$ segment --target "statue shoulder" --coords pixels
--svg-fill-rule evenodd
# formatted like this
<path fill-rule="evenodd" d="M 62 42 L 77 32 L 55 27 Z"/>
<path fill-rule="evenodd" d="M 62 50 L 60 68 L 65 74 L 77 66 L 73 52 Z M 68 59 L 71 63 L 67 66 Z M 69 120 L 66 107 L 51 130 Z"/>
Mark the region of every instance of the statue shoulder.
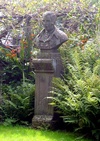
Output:
<path fill-rule="evenodd" d="M 57 29 L 59 28 L 56 28 L 55 33 L 56 37 L 61 39 L 63 41 L 67 41 L 68 39 L 68 38 L 67 34 L 63 32 L 64 31 Z"/>

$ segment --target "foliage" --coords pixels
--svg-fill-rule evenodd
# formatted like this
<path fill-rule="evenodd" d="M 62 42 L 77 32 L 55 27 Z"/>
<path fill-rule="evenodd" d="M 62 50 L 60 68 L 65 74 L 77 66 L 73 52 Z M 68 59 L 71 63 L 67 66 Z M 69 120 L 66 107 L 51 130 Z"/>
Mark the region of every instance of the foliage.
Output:
<path fill-rule="evenodd" d="M 75 47 L 79 45 L 83 50 L 85 44 L 89 39 L 90 38 L 95 35 L 95 31 L 96 31 L 99 15 L 98 13 L 99 9 L 95 3 L 91 4 L 91 0 L 90 2 L 86 2 L 83 0 L 82 1 L 78 0 L 73 1 L 67 0 L 68 1 L 63 0 L 62 2 L 59 0 L 56 1 L 53 7 L 52 8 L 53 0 L 42 0 L 41 2 L 37 0 L 37 1 L 30 0 L 28 1 L 22 0 L 17 2 L 13 1 L 8 1 L 2 2 L 2 0 L 0 2 L 1 3 L 0 8 L 1 6 L 1 27 L 0 44 L 3 49 L 1 53 L 1 48 L 0 50 L 1 54 L 3 52 L 9 48 L 8 53 L 6 53 L 7 56 L 13 60 L 16 60 L 12 66 L 10 71 L 8 66 L 7 65 L 7 70 L 4 71 L 10 72 L 10 75 L 14 74 L 16 78 L 21 77 L 21 72 L 24 76 L 25 71 L 28 72 L 26 71 L 30 68 L 24 65 L 30 63 L 31 54 L 31 50 L 34 55 L 34 50 L 31 48 L 35 45 L 31 42 L 38 33 L 42 26 L 41 21 L 41 16 L 45 11 L 50 10 L 55 11 L 57 15 L 57 26 L 66 32 L 69 38 L 68 43 L 67 41 L 67 46 L 71 47 Z M 10 39 L 8 38 L 12 38 L 12 40 L 10 44 L 6 44 L 8 43 Z M 3 44 L 2 38 L 5 42 Z M 24 71 L 25 67 L 27 69 Z M 9 75 L 7 75 L 8 77 L 9 79 Z"/>
<path fill-rule="evenodd" d="M 67 69 L 65 74 L 62 80 L 59 78 L 54 78 L 53 82 L 54 86 L 52 93 L 54 97 L 52 97 L 53 101 L 51 104 L 57 107 L 58 107 L 59 111 L 63 114 L 63 118 L 66 123 L 72 124 L 75 129 L 79 131 L 83 131 L 85 135 L 89 134 L 93 137 L 98 140 L 100 139 L 100 118 L 99 120 L 100 114 L 100 64 L 100 52 L 98 52 L 97 47 L 95 43 L 90 44 L 92 45 L 88 45 L 88 47 L 83 51 L 79 48 L 76 49 L 71 51 L 70 57 L 70 61 L 66 63 L 66 67 Z"/>
<path fill-rule="evenodd" d="M 29 111 L 27 108 L 28 100 L 30 95 L 26 94 L 31 90 L 29 86 L 25 87 L 28 82 L 31 86 L 34 82 L 34 72 L 30 69 L 30 65 L 31 55 L 34 54 L 34 46 L 33 42 L 34 38 L 38 33 L 42 27 L 42 23 L 41 16 L 45 11 L 51 10 L 56 12 L 57 16 L 57 25 L 60 29 L 65 31 L 67 34 L 69 39 L 66 44 L 62 46 L 61 52 L 65 69 L 64 67 L 65 74 L 63 80 L 55 79 L 55 85 L 54 92 L 57 97 L 53 99 L 56 100 L 56 104 L 60 110 L 64 115 L 63 119 L 67 122 L 72 122 L 76 124 L 80 128 L 84 129 L 84 127 L 88 128 L 93 134 L 98 136 L 98 129 L 96 124 L 99 124 L 100 121 L 98 121 L 99 111 L 98 105 L 99 101 L 99 83 L 100 85 L 99 76 L 99 64 L 100 62 L 98 58 L 99 52 L 93 49 L 100 44 L 99 35 L 100 37 L 100 32 L 96 33 L 100 25 L 100 7 L 99 9 L 100 1 L 89 0 L 85 1 L 86 0 L 58 0 L 54 2 L 54 0 L 24 0 L 10 1 L 6 0 L 4 1 L 0 0 L 0 28 L 0 62 L 3 62 L 4 70 L 2 74 L 3 78 L 3 98 L 4 96 L 3 112 L 7 121 L 11 122 L 22 121 L 26 119 L 26 115 L 19 116 L 21 111 L 20 109 L 27 109 L 27 115 Z M 27 93 L 24 92 L 28 87 Z M 94 37 L 97 38 L 94 43 Z M 26 105 L 24 105 L 24 101 L 26 101 Z M 66 49 L 67 46 L 70 49 Z M 9 110 L 10 107 L 13 110 Z M 18 114 L 15 112 L 18 111 Z"/>
<path fill-rule="evenodd" d="M 73 0 L 64 0 L 61 2 L 60 0 L 56 0 L 55 5 L 53 0 L 43 0 L 40 2 L 39 0 L 35 1 L 36 0 L 31 0 L 25 1 L 27 0 L 22 0 L 17 2 L 13 1 L 5 1 L 5 2 L 1 0 L 0 4 L 1 12 L 2 13 L 0 25 L 1 25 L 1 33 L 6 34 L 9 39 L 9 37 L 12 37 L 14 42 L 15 39 L 17 41 L 11 44 L 18 46 L 19 45 L 19 41 L 22 37 L 23 35 L 26 37 L 32 33 L 32 34 L 36 35 L 42 27 L 41 16 L 45 11 L 55 11 L 55 12 L 57 15 L 57 26 L 63 30 L 70 35 L 71 34 L 74 32 L 88 35 L 90 38 L 95 32 L 96 26 L 96 22 L 95 18 L 97 13 L 98 13 L 98 7 L 97 3 L 92 3 L 91 0 L 90 1 L 90 2 L 86 2 L 83 0 Z M 5 32 L 6 29 L 6 33 Z"/>
<path fill-rule="evenodd" d="M 34 83 L 34 74 L 32 70 L 30 69 L 31 53 L 32 39 L 34 35 L 32 33 L 30 36 L 30 33 L 27 37 L 23 35 L 22 39 L 20 41 L 20 46 L 16 48 L 10 47 L 11 46 L 6 46 L 5 48 L 1 46 L 0 47 L 0 62 L 3 63 L 3 69 L 4 67 L 2 74 L 2 78 L 4 81 L 4 83 L 8 84 L 13 83 L 11 84 L 18 83 L 21 81 L 25 81 L 25 79 L 30 79 L 32 83 L 33 81 Z"/>
<path fill-rule="evenodd" d="M 30 122 L 34 112 L 34 105 L 33 107 L 34 103 L 34 95 L 35 89 L 34 85 L 28 82 L 25 82 L 19 85 L 17 83 L 17 85 L 13 87 L 10 85 L 6 85 L 8 84 L 3 85 L 2 94 L 3 99 L 2 100 L 2 105 L 0 107 L 1 111 L 3 116 L 4 124 L 12 124 L 10 123 L 15 124 L 15 123 L 20 124 L 24 124 Z"/>

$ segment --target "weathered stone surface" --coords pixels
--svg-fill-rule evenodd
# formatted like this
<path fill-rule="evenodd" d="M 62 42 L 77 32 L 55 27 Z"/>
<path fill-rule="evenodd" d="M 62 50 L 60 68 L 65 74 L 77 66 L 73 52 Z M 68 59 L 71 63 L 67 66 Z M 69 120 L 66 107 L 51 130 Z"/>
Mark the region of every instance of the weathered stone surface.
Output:
<path fill-rule="evenodd" d="M 53 67 L 52 60 L 50 59 L 45 59 L 47 58 L 43 59 L 42 58 L 40 59 L 33 59 L 32 62 L 33 66 L 32 64 L 33 68 L 34 66 L 35 72 L 39 72 L 37 73 L 41 72 L 46 73 L 44 72 L 48 73 L 46 72 L 52 72 L 50 73 L 54 72 Z"/>
<path fill-rule="evenodd" d="M 49 100 L 46 98 L 50 96 L 49 90 L 50 91 L 52 87 L 52 78 L 55 77 L 60 77 L 63 71 L 63 68 L 60 55 L 57 49 L 59 48 L 61 44 L 62 44 L 68 39 L 66 34 L 62 31 L 56 28 L 55 24 L 56 20 L 56 16 L 55 13 L 49 11 L 43 14 L 43 21 L 44 29 L 36 36 L 35 41 L 35 45 L 40 49 L 40 53 L 38 54 L 37 59 L 33 59 L 33 66 L 35 70 L 36 76 L 35 85 L 36 83 L 35 100 L 35 109 L 34 116 L 32 120 L 32 126 L 36 128 L 36 127 L 38 128 L 40 126 L 47 126 L 48 124 L 50 125 L 53 118 L 53 108 L 50 104 L 49 106 L 50 100 Z"/>
<path fill-rule="evenodd" d="M 39 53 L 37 57 L 40 59 L 40 58 L 43 59 L 51 59 L 52 61 L 52 63 L 54 71 L 54 77 L 60 77 L 63 72 L 63 67 L 60 54 L 58 51 L 54 52 L 50 51 L 43 51 L 45 52 L 41 52 L 40 55 Z"/>
<path fill-rule="evenodd" d="M 49 128 L 51 124 L 52 118 L 52 116 L 48 115 L 35 115 L 33 119 L 32 120 L 32 127 L 37 128 L 38 128 L 38 129 L 42 127 L 43 128 Z"/>
<path fill-rule="evenodd" d="M 37 47 L 38 48 L 41 50 L 57 50 L 61 45 L 62 44 L 66 41 L 68 40 L 68 38 L 66 34 L 62 31 L 60 30 L 55 26 L 56 22 L 56 18 L 57 18 L 55 13 L 50 11 L 48 11 L 44 13 L 43 16 L 43 23 L 44 29 L 36 36 L 35 40 L 35 44 Z"/>
<path fill-rule="evenodd" d="M 53 75 L 54 77 L 54 72 L 53 68 L 52 61 L 51 59 L 35 59 L 34 61 L 33 59 L 33 63 L 35 68 L 36 77 L 35 82 L 36 87 L 35 96 L 35 115 L 53 115 L 53 109 L 49 104 L 50 102 L 51 101 L 46 98 L 50 96 L 49 92 L 51 88 L 52 83 L 51 85 L 51 83 Z"/>

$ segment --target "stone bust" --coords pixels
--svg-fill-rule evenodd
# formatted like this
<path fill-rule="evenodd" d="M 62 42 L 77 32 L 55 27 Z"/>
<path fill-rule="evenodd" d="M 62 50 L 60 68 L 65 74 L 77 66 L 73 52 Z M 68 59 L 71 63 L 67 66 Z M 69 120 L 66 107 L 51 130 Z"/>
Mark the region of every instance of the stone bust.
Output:
<path fill-rule="evenodd" d="M 41 50 L 57 50 L 61 44 L 63 44 L 66 40 L 67 42 L 68 38 L 66 34 L 62 31 L 60 30 L 55 26 L 56 22 L 56 18 L 57 18 L 54 12 L 48 11 L 44 13 L 43 16 L 43 23 L 44 29 L 37 35 L 35 39 L 35 43 L 36 47 L 40 49 Z"/>

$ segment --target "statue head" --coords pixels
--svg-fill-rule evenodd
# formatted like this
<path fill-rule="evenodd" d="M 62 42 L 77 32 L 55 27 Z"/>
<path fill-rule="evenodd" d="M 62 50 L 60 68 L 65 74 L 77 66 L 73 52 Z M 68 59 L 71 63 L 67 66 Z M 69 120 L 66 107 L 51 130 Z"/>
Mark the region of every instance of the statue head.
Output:
<path fill-rule="evenodd" d="M 48 11 L 44 13 L 43 16 L 43 25 L 46 31 L 47 30 L 49 32 L 54 30 L 55 29 L 56 19 L 56 14 L 54 12 Z"/>

